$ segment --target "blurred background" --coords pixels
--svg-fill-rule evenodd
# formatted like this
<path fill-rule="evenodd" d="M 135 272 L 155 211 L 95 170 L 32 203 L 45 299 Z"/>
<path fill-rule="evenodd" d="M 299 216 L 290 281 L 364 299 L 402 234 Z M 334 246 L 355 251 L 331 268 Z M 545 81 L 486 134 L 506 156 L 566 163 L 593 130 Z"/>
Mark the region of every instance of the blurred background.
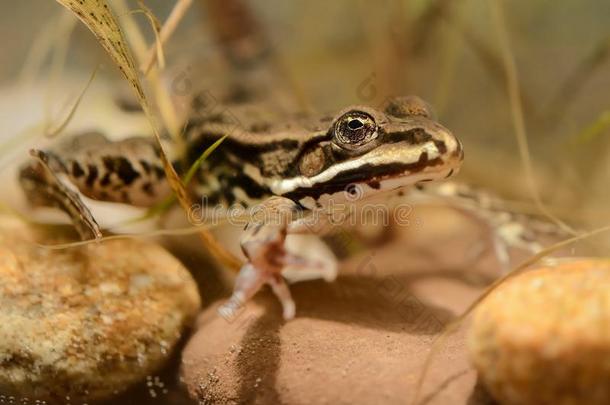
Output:
<path fill-rule="evenodd" d="M 333 113 L 349 104 L 381 105 L 390 95 L 415 94 L 431 103 L 439 121 L 463 141 L 466 157 L 458 179 L 496 192 L 516 211 L 541 214 L 535 200 L 536 194 L 548 211 L 577 229 L 590 230 L 610 224 L 610 25 L 610 2 L 601 0 L 506 0 L 310 0 L 306 1 L 254 0 L 195 0 L 164 49 L 167 65 L 161 76 L 168 95 L 181 110 L 198 91 L 219 92 L 227 82 L 254 81 L 258 91 L 272 95 L 279 110 Z M 0 208 L 10 207 L 27 212 L 16 182 L 17 167 L 28 159 L 28 148 L 41 147 L 56 140 L 44 136 L 45 128 L 59 128 L 99 63 L 102 64 L 60 137 L 85 130 L 99 130 L 114 138 L 151 132 L 144 115 L 129 111 L 138 106 L 126 81 L 92 34 L 55 0 L 0 1 L 0 183 Z M 393 255 L 378 267 L 392 269 L 392 262 L 419 270 L 443 266 L 430 260 L 411 260 L 431 245 L 451 268 L 479 235 L 464 222 L 453 222 L 458 231 L 450 242 L 435 231 L 452 222 L 438 213 L 429 215 L 428 227 L 412 227 L 407 246 L 393 245 Z M 109 0 L 122 23 L 136 21 L 150 46 L 155 37 L 145 14 L 128 14 L 122 6 L 137 10 L 142 4 L 135 0 Z M 572 254 L 608 256 L 610 237 L 606 233 L 577 246 Z M 176 358 L 164 375 L 175 387 L 159 403 L 188 403 L 183 389 L 178 387 Z M 230 284 L 206 279 L 199 284 L 206 304 L 224 294 Z M 432 282 L 424 285 L 425 299 L 441 307 L 449 294 L 441 294 L 432 271 Z M 166 0 L 144 0 L 162 23 L 176 3 Z M 199 241 L 182 259 L 193 269 L 206 269 L 191 251 L 200 252 Z M 530 157 L 530 170 L 525 170 L 523 150 L 519 145 L 517 134 L 525 135 Z M 227 26 L 226 21 L 236 23 L 250 38 L 241 42 Z M 142 403 L 149 389 L 142 384 L 139 398 L 122 403 Z M 490 279 L 478 280 L 469 266 L 467 274 L 479 288 Z M 459 306 L 452 302 L 454 313 L 462 313 L 463 295 L 457 294 Z M 120 222 L 115 206 L 105 208 L 115 223 Z M 173 253 L 183 248 L 182 239 L 174 238 Z M 249 74 L 257 64 L 267 65 L 260 74 Z M 366 288 L 375 288 L 367 278 L 361 279 Z M 133 218 L 135 213 L 127 211 L 122 218 Z M 231 9 L 232 5 L 246 5 L 246 9 Z M 326 294 L 315 292 L 315 302 Z"/>
<path fill-rule="evenodd" d="M 258 24 L 255 29 L 267 40 L 275 65 L 283 72 L 275 78 L 310 111 L 321 112 L 334 111 L 348 104 L 381 104 L 389 94 L 417 94 L 432 104 L 440 122 L 462 139 L 467 154 L 461 178 L 492 189 L 525 211 L 536 211 L 514 130 L 519 116 L 509 103 L 506 61 L 514 60 L 518 84 L 511 89 L 519 92 L 531 156 L 533 181 L 548 210 L 578 227 L 589 230 L 610 222 L 608 205 L 610 169 L 610 35 L 607 18 L 610 13 L 610 3 L 601 0 L 535 1 L 516 0 L 501 2 L 503 13 L 496 15 L 493 0 L 456 0 L 304 1 L 254 0 L 245 2 Z M 19 139 L 24 130 L 50 116 L 59 121 L 83 87 L 97 63 L 104 63 L 65 133 L 82 126 L 112 125 L 120 132 L 129 132 L 143 123 L 139 118 L 127 117 L 109 107 L 120 94 L 129 94 L 130 89 L 90 32 L 55 1 L 20 1 L 0 4 L 0 86 L 3 156 L 14 155 L 2 168 L 8 170 L 22 157 L 28 143 Z M 167 61 L 166 82 L 170 89 L 182 72 L 187 71 L 190 79 L 211 87 L 227 79 L 228 71 L 219 43 L 213 2 L 195 1 L 164 50 Z M 149 0 L 145 2 L 163 22 L 175 3 L 169 1 Z M 144 14 L 133 15 L 152 44 L 154 37 Z M 502 23 L 506 29 L 508 48 L 502 45 Z M 607 239 L 597 238 L 598 247 L 608 247 Z M 276 90 L 274 82 L 264 82 L 270 92 Z M 43 142 L 33 134 L 29 143 Z M 128 5 L 137 9 L 135 0 Z"/>

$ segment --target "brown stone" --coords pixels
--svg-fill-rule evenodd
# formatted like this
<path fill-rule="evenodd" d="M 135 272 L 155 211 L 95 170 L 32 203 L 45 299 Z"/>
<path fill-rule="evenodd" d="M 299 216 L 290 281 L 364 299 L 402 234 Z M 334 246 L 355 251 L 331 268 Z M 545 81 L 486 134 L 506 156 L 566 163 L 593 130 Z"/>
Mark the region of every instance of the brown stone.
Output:
<path fill-rule="evenodd" d="M 81 403 L 108 397 L 125 389 L 155 372 L 163 365 L 186 327 L 194 318 L 200 305 L 198 290 L 190 275 L 180 262 L 156 244 L 137 240 L 114 240 L 78 248 L 51 250 L 37 246 L 35 242 L 48 244 L 61 242 L 65 239 L 1 216 L 0 224 L 0 391 L 6 400 L 12 395 L 16 401 L 33 400 L 60 403 Z"/>

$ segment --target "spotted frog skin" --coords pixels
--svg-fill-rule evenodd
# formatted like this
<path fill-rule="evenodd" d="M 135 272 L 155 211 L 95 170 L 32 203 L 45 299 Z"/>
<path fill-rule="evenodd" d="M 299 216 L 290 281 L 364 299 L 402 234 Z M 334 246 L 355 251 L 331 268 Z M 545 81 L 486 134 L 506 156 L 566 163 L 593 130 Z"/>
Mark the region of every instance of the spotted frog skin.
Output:
<path fill-rule="evenodd" d="M 413 185 L 448 178 L 458 171 L 463 159 L 462 145 L 452 133 L 433 119 L 425 102 L 413 96 L 391 98 L 380 108 L 361 106 L 348 107 L 334 115 L 317 118 L 303 117 L 285 123 L 237 118 L 249 115 L 239 107 L 219 113 L 195 113 L 188 122 L 182 140 L 183 150 L 176 153 L 173 165 L 181 175 L 206 149 L 224 135 L 229 135 L 201 166 L 189 188 L 193 196 L 211 205 L 251 207 L 258 204 L 276 214 L 273 220 L 252 218 L 242 234 L 241 245 L 247 260 L 236 280 L 233 296 L 219 311 L 227 316 L 252 296 L 265 284 L 269 284 L 282 303 L 284 318 L 289 319 L 295 316 L 295 306 L 281 272 L 285 267 L 316 268 L 328 275 L 335 267 L 284 249 L 287 234 L 312 232 L 312 228 L 295 217 L 296 212 L 323 210 L 332 202 L 354 202 L 350 195 L 357 187 L 360 199 Z M 159 152 L 151 137 L 136 137 L 112 143 L 100 134 L 92 133 L 77 137 L 50 151 L 32 151 L 37 160 L 20 171 L 21 184 L 30 201 L 38 205 L 56 205 L 68 213 L 83 237 L 101 237 L 99 226 L 77 193 L 96 199 L 150 207 L 172 193 L 160 161 Z M 205 100 L 197 97 L 193 103 L 195 112 L 206 110 Z"/>

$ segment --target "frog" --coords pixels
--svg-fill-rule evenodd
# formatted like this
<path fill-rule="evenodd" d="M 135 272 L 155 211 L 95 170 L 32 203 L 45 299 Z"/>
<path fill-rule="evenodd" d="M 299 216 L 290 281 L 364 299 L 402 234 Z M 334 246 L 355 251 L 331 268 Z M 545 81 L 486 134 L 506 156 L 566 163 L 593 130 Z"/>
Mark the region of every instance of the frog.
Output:
<path fill-rule="evenodd" d="M 171 155 L 174 169 L 183 175 L 204 151 L 223 137 L 222 142 L 198 169 L 187 189 L 196 200 L 205 200 L 207 207 L 256 207 L 259 215 L 253 215 L 242 231 L 240 243 L 246 261 L 237 275 L 231 297 L 219 309 L 220 315 L 229 316 L 268 284 L 281 303 L 283 317 L 287 320 L 295 318 L 296 306 L 282 272 L 285 268 L 314 269 L 331 280 L 337 266 L 285 249 L 287 235 L 310 234 L 322 235 L 328 226 L 325 215 L 317 215 L 312 222 L 313 213 L 324 213 L 331 204 L 353 204 L 410 187 L 447 179 L 458 173 L 464 158 L 463 144 L 452 132 L 436 121 L 429 105 L 417 96 L 398 96 L 389 98 L 379 106 L 353 105 L 332 114 L 323 114 L 317 117 L 301 116 L 282 122 L 269 122 L 262 120 L 238 121 L 230 108 L 220 113 L 206 109 L 206 98 L 201 95 L 193 98 L 193 113 L 187 121 L 179 143 L 184 146 Z M 135 136 L 113 142 L 101 133 L 93 132 L 80 135 L 55 148 L 30 151 L 36 159 L 20 169 L 19 181 L 30 203 L 39 206 L 57 206 L 68 214 L 82 238 L 100 239 L 103 231 L 80 195 L 102 201 L 152 207 L 173 193 L 161 162 L 161 151 L 151 136 Z"/>

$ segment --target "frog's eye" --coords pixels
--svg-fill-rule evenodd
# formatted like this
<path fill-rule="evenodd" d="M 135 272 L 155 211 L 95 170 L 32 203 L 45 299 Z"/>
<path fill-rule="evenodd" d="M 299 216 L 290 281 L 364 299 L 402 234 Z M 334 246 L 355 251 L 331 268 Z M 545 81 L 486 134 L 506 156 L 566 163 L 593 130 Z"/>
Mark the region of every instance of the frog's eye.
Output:
<path fill-rule="evenodd" d="M 377 138 L 378 135 L 377 126 L 373 117 L 366 113 L 361 111 L 351 111 L 341 116 L 335 123 L 333 140 L 335 144 L 345 149 L 352 150 L 364 145 Z"/>

